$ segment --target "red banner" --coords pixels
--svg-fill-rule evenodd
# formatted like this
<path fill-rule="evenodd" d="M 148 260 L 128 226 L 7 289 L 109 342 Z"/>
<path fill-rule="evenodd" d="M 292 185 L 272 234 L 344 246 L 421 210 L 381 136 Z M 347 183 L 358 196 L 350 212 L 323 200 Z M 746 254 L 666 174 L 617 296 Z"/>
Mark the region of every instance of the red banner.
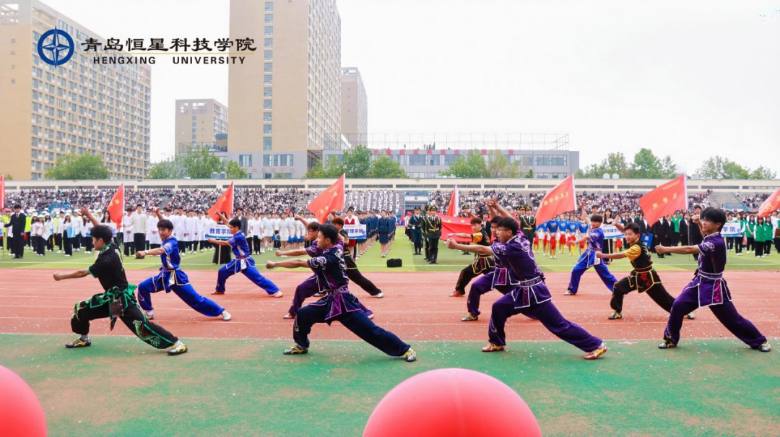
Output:
<path fill-rule="evenodd" d="M 218 223 L 220 223 L 220 214 L 223 213 L 230 219 L 233 213 L 234 199 L 234 182 L 231 182 L 230 186 L 207 212 L 208 216 L 215 220 Z"/>
<path fill-rule="evenodd" d="M 657 222 L 661 217 L 674 214 L 677 210 L 687 210 L 687 187 L 685 174 L 677 178 L 661 185 L 647 194 L 640 198 L 639 203 L 649 227 Z"/>
<path fill-rule="evenodd" d="M 324 223 L 328 215 L 331 211 L 344 210 L 345 194 L 345 175 L 343 174 L 336 182 L 311 201 L 307 208 L 311 212 L 315 215 L 320 223 Z"/>
<path fill-rule="evenodd" d="M 118 230 L 121 226 L 121 225 L 125 208 L 124 191 L 124 184 L 121 184 L 115 193 L 106 209 L 110 216 L 112 222 L 116 223 Z"/>
<path fill-rule="evenodd" d="M 459 195 L 457 186 L 456 184 L 451 195 L 450 202 L 446 214 L 448 216 L 454 216 L 458 213 L 459 209 Z"/>
<path fill-rule="evenodd" d="M 780 188 L 777 191 L 765 200 L 759 208 L 758 213 L 758 217 L 764 217 L 768 216 L 780 208 Z"/>
<path fill-rule="evenodd" d="M 441 236 L 443 241 L 448 238 L 448 234 L 457 233 L 463 233 L 472 234 L 470 222 L 471 218 L 469 217 L 458 217 L 447 215 L 439 215 L 442 221 L 442 231 Z M 471 241 L 459 238 L 454 238 L 455 240 L 462 241 Z"/>
<path fill-rule="evenodd" d="M 573 180 L 573 176 L 569 176 L 558 185 L 548 192 L 541 202 L 536 213 L 536 223 L 543 223 L 553 218 L 557 215 L 577 210 L 576 201 L 575 189 Z"/>

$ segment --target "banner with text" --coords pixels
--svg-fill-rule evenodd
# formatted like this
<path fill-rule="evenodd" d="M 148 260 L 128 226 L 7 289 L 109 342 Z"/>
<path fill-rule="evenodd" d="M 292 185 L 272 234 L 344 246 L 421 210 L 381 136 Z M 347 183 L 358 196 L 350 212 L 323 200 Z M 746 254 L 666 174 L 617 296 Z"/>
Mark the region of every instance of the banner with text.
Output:
<path fill-rule="evenodd" d="M 362 240 L 366 240 L 366 225 L 344 225 L 344 230 L 347 232 L 349 239 Z"/>
<path fill-rule="evenodd" d="M 212 238 L 218 240 L 229 240 L 232 236 L 227 225 L 219 225 L 215 224 L 210 226 L 205 234 L 206 238 Z"/>

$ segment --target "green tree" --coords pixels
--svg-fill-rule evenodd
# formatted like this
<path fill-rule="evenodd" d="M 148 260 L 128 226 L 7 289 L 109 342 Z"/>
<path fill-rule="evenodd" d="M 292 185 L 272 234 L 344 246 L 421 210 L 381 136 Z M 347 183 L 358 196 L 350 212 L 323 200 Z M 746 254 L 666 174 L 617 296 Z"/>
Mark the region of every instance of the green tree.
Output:
<path fill-rule="evenodd" d="M 343 168 L 344 172 L 348 178 L 364 178 L 368 177 L 371 170 L 372 162 L 372 151 L 363 145 L 359 145 L 348 150 L 345 150 L 343 154 Z"/>
<path fill-rule="evenodd" d="M 777 178 L 777 173 L 768 168 L 763 166 L 760 166 L 749 173 L 748 179 L 772 180 Z"/>
<path fill-rule="evenodd" d="M 635 154 L 631 169 L 630 177 L 638 179 L 661 179 L 676 177 L 676 166 L 669 156 L 662 159 L 656 156 L 650 149 L 642 148 Z"/>
<path fill-rule="evenodd" d="M 371 169 L 368 177 L 373 178 L 408 178 L 408 175 L 398 162 L 385 155 L 383 155 L 373 161 Z"/>
<path fill-rule="evenodd" d="M 180 158 L 182 166 L 187 176 L 193 179 L 210 179 L 213 172 L 220 172 L 225 171 L 225 164 L 220 158 L 215 156 L 210 150 L 204 147 L 198 147 L 190 150 L 187 154 Z"/>
<path fill-rule="evenodd" d="M 185 176 L 185 172 L 182 167 L 179 159 L 172 159 L 170 160 L 162 161 L 154 164 L 151 168 L 147 177 L 149 179 L 183 179 Z"/>
<path fill-rule="evenodd" d="M 471 150 L 465 157 L 461 156 L 452 163 L 447 170 L 440 173 L 443 175 L 452 176 L 459 178 L 481 178 L 488 177 L 488 173 L 487 166 L 483 157 L 479 151 Z"/>
<path fill-rule="evenodd" d="M 226 167 L 226 175 L 228 179 L 243 179 L 248 178 L 248 173 L 235 161 L 230 160 Z"/>
<path fill-rule="evenodd" d="M 700 178 L 723 179 L 747 179 L 749 175 L 749 171 L 735 162 L 729 160 L 729 159 L 718 156 L 713 156 L 704 161 L 702 165 L 697 172 Z"/>
<path fill-rule="evenodd" d="M 604 174 L 610 174 L 608 175 L 618 174 L 620 178 L 627 178 L 631 177 L 631 170 L 624 154 L 620 152 L 616 152 L 607 154 L 607 158 L 600 163 L 589 166 L 584 169 L 580 169 L 576 174 L 577 177 L 584 178 L 602 178 Z"/>
<path fill-rule="evenodd" d="M 46 178 L 58 180 L 95 179 L 108 179 L 108 169 L 101 156 L 87 154 L 77 155 L 72 152 L 57 159 L 56 164 L 46 171 Z"/>
<path fill-rule="evenodd" d="M 305 176 L 308 179 L 314 179 L 323 178 L 327 179 L 332 178 L 337 178 L 346 172 L 343 165 L 339 162 L 338 157 L 334 155 L 330 155 L 324 165 L 323 165 L 322 161 L 316 163 L 312 168 L 308 170 Z"/>
<path fill-rule="evenodd" d="M 4 177 L 5 181 L 9 181 L 13 180 L 13 176 L 10 174 L 5 174 Z"/>
<path fill-rule="evenodd" d="M 517 178 L 522 174 L 519 166 L 519 162 L 516 161 L 510 164 L 509 162 L 502 152 L 498 150 L 495 150 L 489 154 L 486 166 L 487 173 L 487 177 L 494 178 Z"/>

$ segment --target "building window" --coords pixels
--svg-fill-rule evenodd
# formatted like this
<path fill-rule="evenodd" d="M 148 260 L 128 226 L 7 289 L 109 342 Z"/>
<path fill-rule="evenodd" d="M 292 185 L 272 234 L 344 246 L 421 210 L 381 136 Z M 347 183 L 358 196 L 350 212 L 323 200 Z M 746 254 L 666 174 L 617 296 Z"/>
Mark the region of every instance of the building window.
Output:
<path fill-rule="evenodd" d="M 536 166 L 567 166 L 567 155 L 536 155 Z"/>
<path fill-rule="evenodd" d="M 264 137 L 263 140 L 263 150 L 266 151 L 271 151 L 272 149 L 272 138 L 270 137 Z"/>
<path fill-rule="evenodd" d="M 272 84 L 272 75 L 268 74 L 267 74 L 265 75 L 264 76 L 264 83 L 267 84 Z"/>
<path fill-rule="evenodd" d="M 265 99 L 263 103 L 263 109 L 272 109 L 272 100 L 269 99 Z"/>
<path fill-rule="evenodd" d="M 273 2 L 269 1 L 265 2 L 265 11 L 271 12 L 274 10 L 273 6 Z"/>
<path fill-rule="evenodd" d="M 263 121 L 266 122 L 271 122 L 272 120 L 272 114 L 271 112 L 267 112 L 263 114 Z"/>
<path fill-rule="evenodd" d="M 265 38 L 264 41 L 264 47 L 267 48 L 272 48 L 273 46 L 273 38 Z"/>
<path fill-rule="evenodd" d="M 269 62 L 264 64 L 264 72 L 270 73 L 272 72 L 272 68 L 273 64 Z"/>
<path fill-rule="evenodd" d="M 272 156 L 274 155 L 263 155 L 263 166 L 269 167 L 272 166 Z"/>
<path fill-rule="evenodd" d="M 269 35 L 273 35 L 273 26 L 264 26 L 264 35 L 271 36 Z"/>
<path fill-rule="evenodd" d="M 409 165 L 425 166 L 427 163 L 427 155 L 410 155 L 409 158 Z"/>
<path fill-rule="evenodd" d="M 272 88 L 270 87 L 265 87 L 264 90 L 264 97 L 272 97 Z"/>
<path fill-rule="evenodd" d="M 266 14 L 265 17 L 265 23 L 271 24 L 272 22 L 273 24 L 273 15 L 271 14 Z"/>
<path fill-rule="evenodd" d="M 278 167 L 293 167 L 293 154 L 278 154 L 274 156 L 274 165 Z"/>
<path fill-rule="evenodd" d="M 248 167 L 252 167 L 252 155 L 239 155 L 239 165 L 244 168 Z"/>
<path fill-rule="evenodd" d="M 271 60 L 273 57 L 273 50 L 264 50 L 264 60 Z"/>
<path fill-rule="evenodd" d="M 263 127 L 263 133 L 266 134 L 272 134 L 272 125 L 270 124 L 265 124 Z"/>

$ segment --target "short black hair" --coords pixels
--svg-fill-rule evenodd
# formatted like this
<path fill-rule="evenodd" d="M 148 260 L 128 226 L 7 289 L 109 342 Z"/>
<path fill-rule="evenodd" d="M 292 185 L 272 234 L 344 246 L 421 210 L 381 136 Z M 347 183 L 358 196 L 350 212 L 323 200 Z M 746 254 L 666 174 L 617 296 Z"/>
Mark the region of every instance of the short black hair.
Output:
<path fill-rule="evenodd" d="M 331 224 L 335 225 L 344 226 L 344 224 L 345 224 L 343 219 L 339 217 L 335 217 L 335 218 L 331 220 Z"/>
<path fill-rule="evenodd" d="M 514 234 L 516 234 L 518 230 L 519 226 L 517 221 L 510 217 L 501 217 L 496 225 L 510 231 Z"/>
<path fill-rule="evenodd" d="M 309 223 L 308 223 L 306 227 L 309 231 L 319 232 L 320 226 L 321 226 L 319 222 L 313 221 Z"/>
<path fill-rule="evenodd" d="M 470 224 L 473 225 L 477 224 L 481 225 L 482 224 L 482 220 L 481 219 L 477 217 L 473 217 L 470 221 Z"/>
<path fill-rule="evenodd" d="M 330 224 L 325 224 L 320 226 L 319 231 L 326 239 L 330 240 L 333 245 L 338 241 L 338 236 L 339 234 L 337 229 L 334 225 Z"/>
<path fill-rule="evenodd" d="M 694 205 L 693 209 L 695 210 L 696 209 L 701 209 L 703 208 L 699 205 L 698 204 Z"/>
<path fill-rule="evenodd" d="M 498 226 L 498 224 L 502 218 L 501 216 L 495 216 L 490 219 L 491 226 L 492 225 L 496 224 L 494 225 Z"/>
<path fill-rule="evenodd" d="M 173 230 L 174 228 L 173 223 L 169 220 L 165 219 L 158 222 L 157 227 L 158 229 L 162 229 Z"/>
<path fill-rule="evenodd" d="M 105 225 L 99 225 L 94 227 L 93 227 L 91 231 L 91 235 L 94 239 L 99 240 L 103 240 L 105 244 L 111 243 L 113 236 L 112 229 Z"/>
<path fill-rule="evenodd" d="M 237 218 L 234 218 L 229 221 L 229 225 L 233 227 L 241 228 L 241 220 Z"/>
<path fill-rule="evenodd" d="M 707 207 L 709 208 L 704 209 L 700 215 L 700 217 L 709 221 L 719 224 L 718 231 L 720 231 L 727 220 L 725 212 L 721 209 L 716 208 L 712 207 Z"/>
<path fill-rule="evenodd" d="M 12 207 L 15 209 L 21 209 L 21 205 L 20 204 L 16 204 Z"/>
<path fill-rule="evenodd" d="M 630 230 L 634 233 L 640 235 L 641 235 L 641 230 L 638 224 L 633 222 L 631 222 L 624 226 L 624 231 L 626 230 Z"/>
<path fill-rule="evenodd" d="M 590 217 L 590 221 L 592 222 L 603 223 L 603 218 L 602 216 L 598 214 L 595 214 Z"/>

